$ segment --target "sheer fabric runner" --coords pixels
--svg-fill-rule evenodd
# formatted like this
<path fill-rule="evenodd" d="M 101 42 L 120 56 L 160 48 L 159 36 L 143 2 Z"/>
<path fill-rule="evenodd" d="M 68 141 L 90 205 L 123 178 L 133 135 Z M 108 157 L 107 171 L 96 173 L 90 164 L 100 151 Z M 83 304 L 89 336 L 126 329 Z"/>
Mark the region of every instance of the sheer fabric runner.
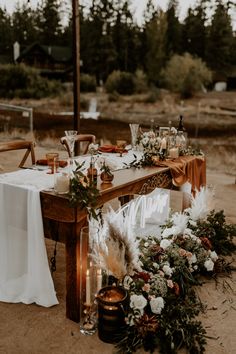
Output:
<path fill-rule="evenodd" d="M 15 303 L 22 302 L 26 304 L 35 303 L 42 306 L 48 307 L 58 304 L 55 292 L 53 281 L 50 273 L 45 245 L 39 191 L 43 189 L 51 187 L 53 182 L 52 176 L 46 175 L 46 171 L 21 170 L 11 173 L 0 175 L 0 301 L 11 302 Z"/>

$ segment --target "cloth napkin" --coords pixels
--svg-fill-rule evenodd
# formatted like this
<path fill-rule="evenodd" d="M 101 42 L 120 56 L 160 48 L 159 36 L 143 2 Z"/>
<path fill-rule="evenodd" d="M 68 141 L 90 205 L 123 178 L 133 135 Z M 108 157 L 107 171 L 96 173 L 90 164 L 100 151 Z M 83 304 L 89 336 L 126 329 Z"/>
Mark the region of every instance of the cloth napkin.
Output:
<path fill-rule="evenodd" d="M 36 161 L 36 165 L 48 166 L 46 165 L 48 165 L 47 160 L 48 159 L 40 159 Z M 59 160 L 59 167 L 63 168 L 67 166 L 67 161 L 61 160 Z"/>
<path fill-rule="evenodd" d="M 127 153 L 127 151 L 124 147 L 123 149 L 118 147 L 119 146 L 113 145 L 107 145 L 109 144 L 101 146 L 100 145 L 99 150 L 100 152 L 109 153 Z"/>

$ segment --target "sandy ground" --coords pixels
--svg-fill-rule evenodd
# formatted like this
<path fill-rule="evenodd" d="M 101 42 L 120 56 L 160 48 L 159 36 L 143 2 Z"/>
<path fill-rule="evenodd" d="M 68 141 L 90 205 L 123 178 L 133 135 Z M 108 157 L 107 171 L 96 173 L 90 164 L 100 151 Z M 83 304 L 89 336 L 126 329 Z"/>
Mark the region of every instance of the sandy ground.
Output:
<path fill-rule="evenodd" d="M 32 305 L 0 303 L 0 354 L 42 354 L 46 353 L 59 354 L 69 353 L 90 354 L 109 354 L 114 352 L 114 347 L 99 340 L 96 334 L 90 337 L 80 334 L 79 325 L 65 318 L 65 276 L 64 245 L 60 244 L 58 248 L 57 263 L 57 270 L 54 276 L 54 281 L 59 301 L 59 305 L 49 308 L 45 308 L 32 304 Z M 206 354 L 234 354 L 236 350 L 236 276 L 235 271 L 231 277 L 220 277 L 217 283 L 213 280 L 206 280 L 204 285 L 198 289 L 199 294 L 201 299 L 206 306 L 206 312 L 200 318 L 207 331 L 208 339 L 206 350 Z M 236 191 L 235 176 L 228 174 L 207 170 L 207 183 L 215 188 L 215 195 L 216 209 L 224 209 L 227 221 L 236 224 Z M 16 153 L 12 159 L 7 152 L 6 159 L 1 159 L 0 163 L 5 170 L 14 169 L 19 159 Z M 174 209 L 181 209 L 181 195 L 177 192 L 171 192 L 171 204 Z M 46 239 L 46 244 L 49 258 L 53 255 L 54 242 Z M 39 148 L 37 152 L 38 159 L 45 155 L 44 149 Z M 235 255 L 229 259 L 235 260 Z"/>

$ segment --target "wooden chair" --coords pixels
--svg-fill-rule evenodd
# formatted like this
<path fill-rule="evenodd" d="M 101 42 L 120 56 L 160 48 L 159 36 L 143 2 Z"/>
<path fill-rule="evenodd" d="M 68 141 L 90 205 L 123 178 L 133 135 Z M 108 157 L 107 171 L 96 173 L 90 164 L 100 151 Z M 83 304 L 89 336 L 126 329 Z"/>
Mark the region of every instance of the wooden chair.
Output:
<path fill-rule="evenodd" d="M 95 135 L 89 134 L 79 134 L 75 136 L 75 141 L 79 143 L 80 150 L 79 148 L 79 150 L 81 155 L 83 154 L 87 154 L 89 146 L 91 143 L 95 143 L 96 139 Z M 69 157 L 72 157 L 71 154 L 67 140 L 67 137 L 65 136 L 60 139 L 61 144 L 64 146 L 67 151 Z"/>
<path fill-rule="evenodd" d="M 26 151 L 18 167 L 22 168 L 24 165 L 29 155 L 31 155 L 31 159 L 32 165 L 35 164 L 35 154 L 34 150 L 35 144 L 33 141 L 29 141 L 13 140 L 14 141 L 1 142 L 0 145 L 0 152 L 5 152 L 15 150 L 26 150 Z"/>

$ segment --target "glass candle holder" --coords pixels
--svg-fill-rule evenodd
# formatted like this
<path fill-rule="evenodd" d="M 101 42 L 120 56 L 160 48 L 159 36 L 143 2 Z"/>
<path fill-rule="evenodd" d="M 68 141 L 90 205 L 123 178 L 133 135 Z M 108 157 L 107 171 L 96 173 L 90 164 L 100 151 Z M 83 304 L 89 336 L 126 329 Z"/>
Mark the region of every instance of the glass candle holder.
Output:
<path fill-rule="evenodd" d="M 54 189 L 57 194 L 66 194 L 69 192 L 70 186 L 70 177 L 68 172 L 60 172 L 54 174 Z"/>
<path fill-rule="evenodd" d="M 95 301 L 95 297 L 97 290 L 97 269 L 90 255 L 91 254 L 90 250 L 91 250 L 89 239 L 89 227 L 85 227 L 81 229 L 80 238 L 80 260 L 81 258 L 80 267 L 81 280 L 80 285 L 80 332 L 85 335 L 92 335 L 96 332 L 97 326 L 97 305 Z"/>
<path fill-rule="evenodd" d="M 128 309 L 129 299 L 127 290 L 122 287 L 118 286 L 108 286 L 100 289 L 97 295 L 98 311 L 98 336 L 101 341 L 108 343 L 116 343 L 120 341 L 124 336 L 127 330 L 127 326 L 125 321 L 125 317 Z"/>
<path fill-rule="evenodd" d="M 139 124 L 133 123 L 129 124 L 129 125 L 131 133 L 131 141 L 132 149 L 134 150 L 136 149 L 138 134 L 139 128 Z"/>

